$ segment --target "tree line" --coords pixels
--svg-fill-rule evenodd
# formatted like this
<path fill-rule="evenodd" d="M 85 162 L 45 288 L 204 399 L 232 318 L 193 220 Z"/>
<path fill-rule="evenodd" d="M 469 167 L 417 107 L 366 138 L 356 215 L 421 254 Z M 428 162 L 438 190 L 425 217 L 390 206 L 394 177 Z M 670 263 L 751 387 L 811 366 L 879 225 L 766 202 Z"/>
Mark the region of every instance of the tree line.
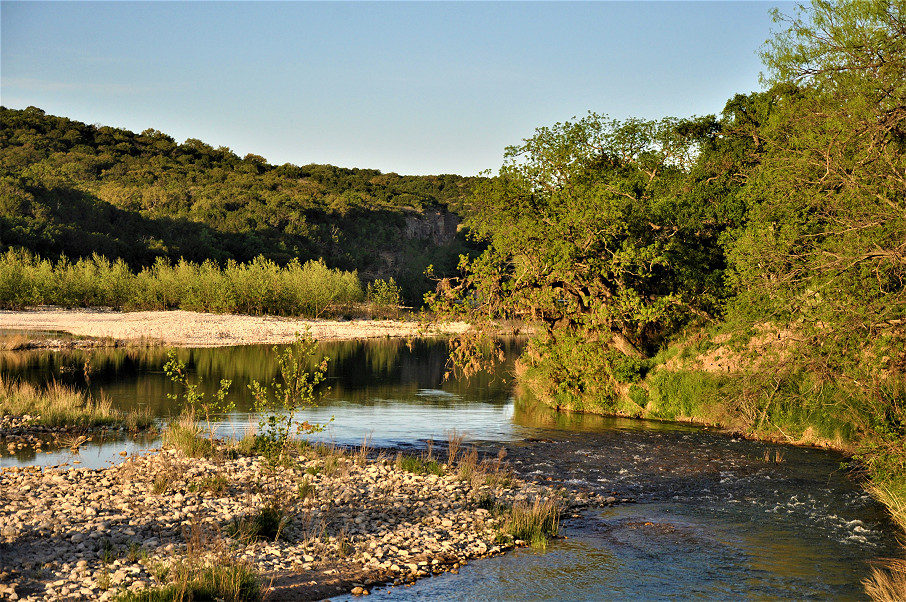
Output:
<path fill-rule="evenodd" d="M 0 106 L 0 250 L 25 247 L 43 257 L 90 258 L 95 252 L 112 260 L 121 259 L 134 270 L 153 265 L 156 260 L 204 262 L 250 262 L 260 255 L 283 266 L 295 258 L 303 262 L 323 259 L 332 269 L 357 270 L 367 280 L 394 277 L 416 301 L 430 284 L 422 275 L 429 264 L 440 270 L 454 269 L 458 255 L 473 248 L 463 236 L 449 236 L 440 241 L 422 235 L 410 224 L 460 216 L 473 184 L 480 179 L 452 175 L 406 176 L 365 169 L 348 169 L 325 165 L 271 165 L 254 153 L 241 158 L 226 147 L 214 148 L 195 138 L 181 143 L 161 132 L 150 128 L 140 133 L 48 115 L 34 106 L 20 111 Z"/>

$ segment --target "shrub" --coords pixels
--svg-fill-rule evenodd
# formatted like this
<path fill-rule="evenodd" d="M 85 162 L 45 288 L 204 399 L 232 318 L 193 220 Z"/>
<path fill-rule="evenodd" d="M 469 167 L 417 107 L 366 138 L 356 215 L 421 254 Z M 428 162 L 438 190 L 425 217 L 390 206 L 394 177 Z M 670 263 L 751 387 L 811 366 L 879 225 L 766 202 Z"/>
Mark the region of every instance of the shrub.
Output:
<path fill-rule="evenodd" d="M 392 277 L 387 280 L 379 279 L 372 282 L 367 285 L 366 294 L 366 300 L 370 307 L 372 314 L 378 313 L 387 316 L 398 317 L 399 313 L 399 309 L 402 302 L 402 290 Z"/>
<path fill-rule="evenodd" d="M 210 259 L 198 264 L 182 259 L 174 264 L 159 257 L 152 266 L 134 274 L 122 260 L 111 261 L 99 254 L 73 262 L 62 256 L 56 263 L 38 257 L 24 250 L 9 250 L 0 257 L 0 307 L 17 310 L 40 304 L 53 304 L 69 306 L 106 306 L 136 310 L 156 310 L 179 309 L 222 313 L 237 312 L 252 314 L 298 315 L 318 317 L 332 310 L 345 312 L 349 305 L 362 301 L 363 293 L 358 274 L 329 268 L 320 260 L 300 264 L 296 258 L 283 268 L 260 255 L 248 264 L 230 260 L 223 269 Z"/>
<path fill-rule="evenodd" d="M 325 426 L 297 420 L 297 414 L 307 408 L 316 407 L 318 398 L 325 392 L 317 390 L 326 377 L 327 357 L 323 358 L 312 372 L 307 367 L 316 350 L 316 341 L 307 333 L 303 335 L 297 332 L 295 341 L 281 350 L 277 345 L 273 348 L 279 367 L 279 377 L 275 377 L 268 388 L 254 379 L 249 386 L 254 398 L 254 409 L 260 415 L 256 447 L 269 462 L 276 464 L 285 462 L 293 448 L 293 437 L 321 431 Z"/>

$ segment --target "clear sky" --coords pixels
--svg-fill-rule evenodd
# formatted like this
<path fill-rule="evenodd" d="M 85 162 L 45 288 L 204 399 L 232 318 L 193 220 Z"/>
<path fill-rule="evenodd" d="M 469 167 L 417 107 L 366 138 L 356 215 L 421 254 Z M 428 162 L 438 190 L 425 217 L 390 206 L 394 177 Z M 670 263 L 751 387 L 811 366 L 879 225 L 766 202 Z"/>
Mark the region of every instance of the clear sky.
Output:
<path fill-rule="evenodd" d="M 719 113 L 731 95 L 760 89 L 758 50 L 775 27 L 768 12 L 774 6 L 791 13 L 789 3 L 745 2 L 15 2 L 0 1 L 0 103 L 9 108 L 39 107 L 50 114 L 133 130 L 158 129 L 181 141 L 191 137 L 244 154 L 255 153 L 275 164 L 325 163 L 408 174 L 474 174 L 500 168 L 504 148 L 532 135 L 533 129 L 594 111 L 616 118 L 682 116 Z"/>

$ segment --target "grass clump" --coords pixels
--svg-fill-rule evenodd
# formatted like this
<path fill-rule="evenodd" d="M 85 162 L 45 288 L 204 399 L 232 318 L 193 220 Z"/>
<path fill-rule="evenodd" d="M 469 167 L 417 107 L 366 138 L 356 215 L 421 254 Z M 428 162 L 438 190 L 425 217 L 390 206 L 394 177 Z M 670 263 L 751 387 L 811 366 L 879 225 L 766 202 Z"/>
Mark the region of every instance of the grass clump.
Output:
<path fill-rule="evenodd" d="M 72 388 L 58 383 L 54 383 L 42 390 L 28 383 L 6 381 L 0 378 L 0 416 L 34 416 L 32 423 L 46 426 L 64 428 L 117 427 L 131 425 L 150 425 L 151 421 L 150 417 L 146 420 L 139 417 L 127 419 L 123 412 L 113 408 L 111 400 L 107 397 L 92 399 Z"/>
<path fill-rule="evenodd" d="M 223 474 L 214 474 L 202 478 L 196 482 L 189 486 L 189 490 L 207 493 L 217 496 L 222 496 L 227 490 L 229 483 L 228 478 Z"/>
<path fill-rule="evenodd" d="M 433 458 L 408 455 L 398 454 L 396 460 L 396 465 L 398 469 L 417 474 L 431 474 L 441 476 L 444 474 L 443 467 Z"/>
<path fill-rule="evenodd" d="M 217 562 L 201 566 L 196 566 L 190 563 L 179 563 L 160 573 L 170 583 L 160 587 L 147 589 L 136 592 L 125 592 L 114 598 L 114 602 L 184 602 L 222 600 L 226 602 L 254 602 L 262 599 L 262 591 L 257 574 L 249 564 L 220 557 Z"/>
<path fill-rule="evenodd" d="M 532 504 L 518 502 L 513 505 L 501 530 L 506 535 L 514 539 L 528 542 L 532 547 L 545 548 L 549 540 L 557 535 L 559 527 L 560 508 L 556 501 L 550 498 L 544 499 L 536 498 Z"/>
<path fill-rule="evenodd" d="M 257 513 L 235 520 L 227 529 L 227 533 L 232 537 L 243 542 L 264 541 L 275 541 L 279 539 L 284 529 L 289 522 L 289 518 L 285 509 L 273 504 L 262 507 Z"/>
<path fill-rule="evenodd" d="M 212 441 L 202 436 L 205 431 L 197 424 L 193 414 L 184 414 L 170 422 L 163 432 L 162 437 L 164 446 L 175 449 L 185 456 L 191 458 L 210 457 L 214 452 L 214 446 Z"/>

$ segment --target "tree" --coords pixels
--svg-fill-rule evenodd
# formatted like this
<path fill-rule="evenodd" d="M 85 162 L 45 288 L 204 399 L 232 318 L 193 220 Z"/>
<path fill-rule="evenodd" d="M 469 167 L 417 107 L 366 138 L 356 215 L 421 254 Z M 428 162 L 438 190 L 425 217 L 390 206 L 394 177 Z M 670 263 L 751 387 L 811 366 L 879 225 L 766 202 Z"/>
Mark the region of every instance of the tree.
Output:
<path fill-rule="evenodd" d="M 831 373 L 862 362 L 858 353 L 879 342 L 902 340 L 906 309 L 906 87 L 906 3 L 889 1 L 816 2 L 792 16 L 774 15 L 787 28 L 767 44 L 764 53 L 769 83 L 786 87 L 787 93 L 779 99 L 778 108 L 760 131 L 766 149 L 751 178 L 749 225 L 730 251 L 734 285 L 739 295 L 735 310 L 778 323 L 793 323 L 813 337 L 811 348 L 822 355 L 821 363 L 836 355 L 837 361 L 825 366 Z M 890 350 L 879 349 L 881 358 Z"/>
<path fill-rule="evenodd" d="M 711 276 L 723 266 L 716 239 L 725 224 L 689 202 L 690 172 L 705 141 L 716 132 L 713 119 L 647 121 L 634 119 L 617 121 L 592 113 L 584 118 L 539 129 L 522 144 L 506 149 L 506 160 L 497 177 L 476 187 L 466 223 L 474 236 L 487 244 L 486 251 L 473 260 L 463 259 L 464 277 L 439 290 L 432 298 L 437 309 L 493 318 L 520 318 L 540 325 L 542 332 L 528 352 L 534 366 L 547 371 L 545 378 L 554 387 L 577 397 L 595 386 L 602 369 L 615 375 L 614 366 L 655 351 L 668 335 L 693 315 L 711 320 L 722 297 L 722 280 Z M 579 344 L 591 355 L 582 374 L 576 374 Z M 577 353 L 559 354 L 564 345 Z"/>

